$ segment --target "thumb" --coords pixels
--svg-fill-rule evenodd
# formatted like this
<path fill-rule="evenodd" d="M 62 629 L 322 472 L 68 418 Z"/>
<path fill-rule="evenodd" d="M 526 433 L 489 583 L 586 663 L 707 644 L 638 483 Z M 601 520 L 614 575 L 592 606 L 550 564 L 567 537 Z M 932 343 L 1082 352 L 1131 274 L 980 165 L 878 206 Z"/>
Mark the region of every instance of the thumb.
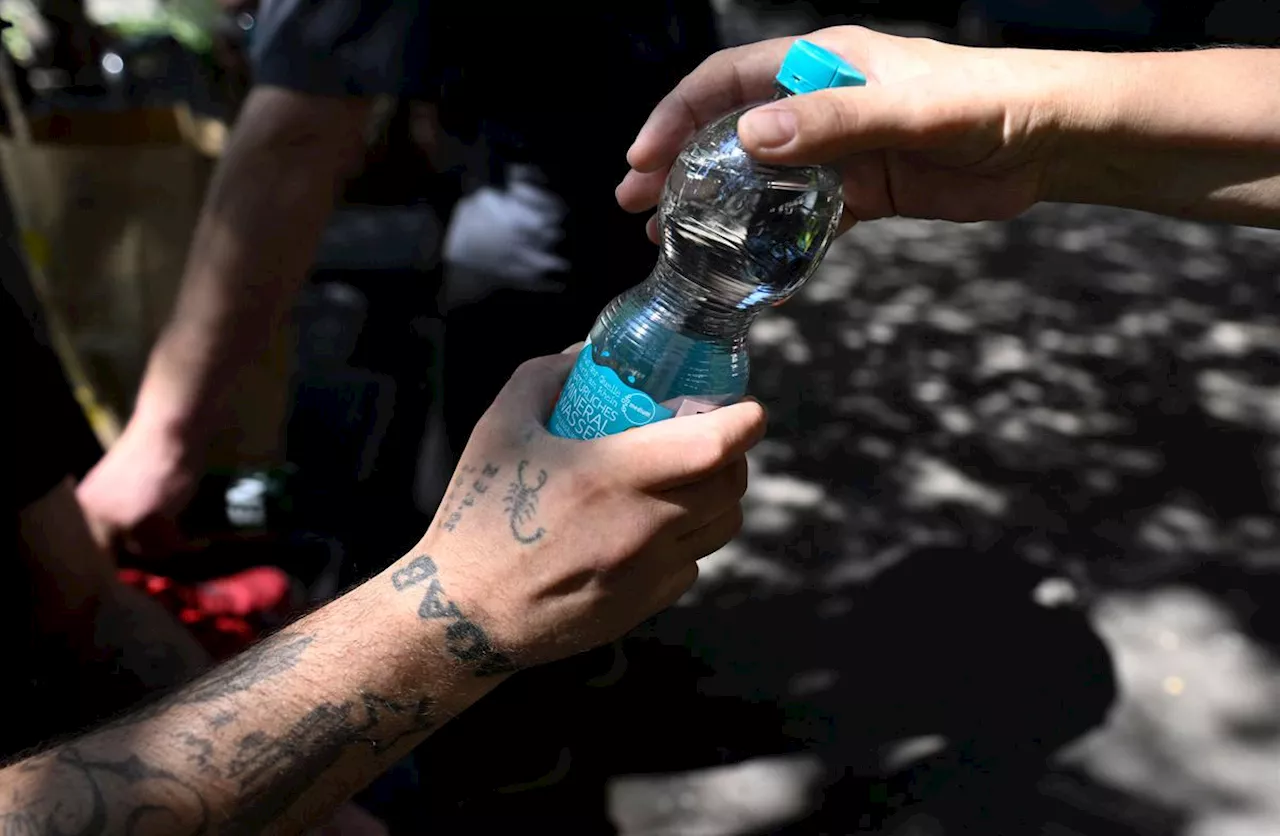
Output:
<path fill-rule="evenodd" d="M 895 147 L 913 147 L 938 131 L 956 118 L 956 109 L 932 96 L 918 83 L 823 90 L 796 96 L 751 110 L 739 120 L 738 130 L 743 146 L 754 157 L 764 162 L 795 165 L 832 163 L 852 154 Z"/>
<path fill-rule="evenodd" d="M 540 357 L 524 362 L 514 373 L 495 400 L 491 408 L 495 412 L 523 420 L 534 419 L 543 424 L 549 418 L 570 370 L 578 357 L 573 354 L 564 353 L 555 355 Z"/>
<path fill-rule="evenodd" d="M 718 471 L 753 447 L 763 438 L 766 428 L 766 416 L 763 406 L 752 398 L 709 412 L 665 420 L 608 437 L 600 441 L 600 454 L 611 459 L 610 466 L 620 473 L 629 473 L 633 484 L 642 489 L 666 489 L 697 482 Z"/>

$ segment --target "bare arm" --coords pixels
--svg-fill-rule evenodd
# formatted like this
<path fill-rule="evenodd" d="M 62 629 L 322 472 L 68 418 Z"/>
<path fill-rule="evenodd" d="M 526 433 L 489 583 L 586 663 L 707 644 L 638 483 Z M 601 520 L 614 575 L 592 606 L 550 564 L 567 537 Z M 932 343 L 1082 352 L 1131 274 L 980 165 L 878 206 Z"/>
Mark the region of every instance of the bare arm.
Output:
<path fill-rule="evenodd" d="M 321 818 L 423 738 L 434 725 L 447 720 L 497 684 L 510 666 L 490 666 L 491 676 L 476 675 L 485 657 L 461 659 L 458 645 L 447 640 L 450 623 L 419 618 L 416 596 L 395 593 L 392 571 L 279 634 L 161 702 L 92 733 L 0 770 L 0 819 L 12 833 L 295 833 Z M 474 636 L 485 635 L 460 609 L 456 622 L 468 624 Z M 440 603 L 458 608 L 452 598 Z"/>
<path fill-rule="evenodd" d="M 317 97 L 277 88 L 259 88 L 251 92 L 210 186 L 194 238 L 174 312 L 152 354 L 138 400 L 138 417 L 186 438 L 203 439 L 217 414 L 214 407 L 239 370 L 256 358 L 280 324 L 307 272 L 339 189 L 360 159 L 368 102 L 362 99 Z"/>
<path fill-rule="evenodd" d="M 192 243 L 175 309 L 152 351 L 132 416 L 123 434 L 77 489 L 99 543 L 150 556 L 164 556 L 181 545 L 174 522 L 203 474 L 205 451 L 214 433 L 229 420 L 221 405 L 240 377 L 269 347 L 309 269 L 339 188 L 362 159 L 364 124 L 371 104 L 364 99 L 314 96 L 271 87 L 256 87 L 248 99 L 210 185 Z"/>
<path fill-rule="evenodd" d="M 738 124 L 745 149 L 764 162 L 786 164 L 832 163 L 843 167 L 848 222 L 898 215 L 964 221 L 1006 219 L 1041 200 L 1116 205 L 1191 218 L 1280 227 L 1280 84 L 1280 49 L 1219 49 L 1183 52 L 1120 54 L 960 47 L 919 38 L 895 37 L 857 27 L 835 27 L 806 37 L 844 56 L 868 75 L 866 87 L 821 91 L 752 109 Z M 616 192 L 620 203 L 631 211 L 646 211 L 655 205 L 669 167 L 695 130 L 723 113 L 768 98 L 780 62 L 795 39 L 785 38 L 725 50 L 709 58 L 657 105 L 627 155 L 632 168 Z"/>
<path fill-rule="evenodd" d="M 1280 226 L 1280 84 L 1280 49 L 1215 49 L 1180 52 L 1094 55 L 1080 65 L 1077 93 L 1061 92 L 1066 130 L 1058 144 L 1058 159 L 1046 183 L 1045 199 L 1128 207 L 1180 217 L 1262 226 Z"/>
<path fill-rule="evenodd" d="M 137 833 L 295 834 L 326 815 L 426 735 L 487 692 L 516 668 L 556 660 L 614 639 L 679 597 L 697 577 L 696 559 L 723 546 L 740 528 L 747 451 L 764 433 L 763 410 L 749 402 L 587 443 L 558 439 L 544 427 L 574 357 L 564 354 L 524 364 L 476 428 L 462 457 L 448 504 L 411 554 L 347 595 L 171 696 L 118 722 L 0 769 L 0 817 L 7 833 Z"/>

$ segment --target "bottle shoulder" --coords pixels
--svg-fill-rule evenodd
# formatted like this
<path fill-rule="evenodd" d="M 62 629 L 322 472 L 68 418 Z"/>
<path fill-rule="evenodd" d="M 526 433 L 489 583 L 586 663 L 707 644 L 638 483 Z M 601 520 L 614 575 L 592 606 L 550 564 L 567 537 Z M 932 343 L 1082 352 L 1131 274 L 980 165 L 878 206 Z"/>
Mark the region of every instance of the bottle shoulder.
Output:
<path fill-rule="evenodd" d="M 767 102 L 760 102 L 739 108 L 720 117 L 702 128 L 680 154 L 672 171 L 677 177 L 709 174 L 714 167 L 721 175 L 744 185 L 748 179 L 757 181 L 757 187 L 767 188 L 771 185 L 782 185 L 787 191 L 804 190 L 829 191 L 842 189 L 842 178 L 836 167 L 823 165 L 787 166 L 768 165 L 755 160 L 742 145 L 737 132 L 737 125 L 742 115 Z M 672 185 L 670 178 L 667 185 Z"/>

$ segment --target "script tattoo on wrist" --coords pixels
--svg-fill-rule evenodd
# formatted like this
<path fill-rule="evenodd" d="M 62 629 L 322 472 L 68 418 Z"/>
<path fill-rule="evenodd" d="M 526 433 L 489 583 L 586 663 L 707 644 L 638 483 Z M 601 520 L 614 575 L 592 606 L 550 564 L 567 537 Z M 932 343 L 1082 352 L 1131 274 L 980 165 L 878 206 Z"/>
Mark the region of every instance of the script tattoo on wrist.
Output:
<path fill-rule="evenodd" d="M 467 510 L 477 504 L 487 493 L 493 480 L 500 471 L 500 467 L 492 463 L 487 463 L 481 468 L 471 465 L 460 466 L 457 471 L 452 486 L 440 515 L 440 527 L 447 532 L 454 532 L 462 520 Z"/>

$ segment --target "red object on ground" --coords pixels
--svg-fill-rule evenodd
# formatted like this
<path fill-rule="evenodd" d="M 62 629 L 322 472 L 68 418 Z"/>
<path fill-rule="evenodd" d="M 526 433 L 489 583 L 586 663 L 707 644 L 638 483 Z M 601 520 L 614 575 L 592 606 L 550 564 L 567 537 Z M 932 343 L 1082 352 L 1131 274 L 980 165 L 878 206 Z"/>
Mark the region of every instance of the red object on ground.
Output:
<path fill-rule="evenodd" d="M 161 603 L 181 621 L 216 659 L 224 659 L 248 647 L 265 631 L 277 626 L 297 611 L 299 602 L 295 583 L 289 575 L 276 567 L 255 567 L 232 575 L 195 584 L 181 583 L 172 579 L 129 568 L 119 570 L 118 577 L 125 584 L 141 591 Z"/>

